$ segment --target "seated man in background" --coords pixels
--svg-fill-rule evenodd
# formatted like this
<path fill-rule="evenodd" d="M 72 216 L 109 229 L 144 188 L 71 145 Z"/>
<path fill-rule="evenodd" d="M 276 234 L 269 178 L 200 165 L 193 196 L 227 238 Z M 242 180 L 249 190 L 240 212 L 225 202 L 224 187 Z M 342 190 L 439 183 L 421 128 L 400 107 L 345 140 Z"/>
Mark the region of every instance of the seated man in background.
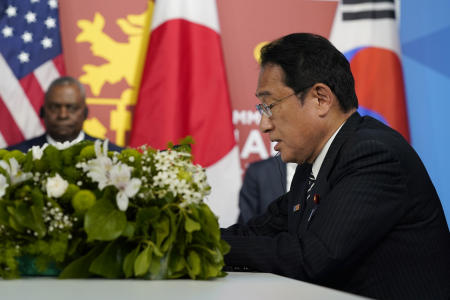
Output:
<path fill-rule="evenodd" d="M 58 142 L 62 143 L 67 141 L 75 143 L 85 140 L 95 140 L 97 139 L 87 134 L 82 130 L 83 124 L 88 115 L 88 109 L 85 99 L 85 90 L 82 84 L 74 78 L 66 76 L 58 78 L 51 83 L 45 94 L 44 104 L 41 108 L 39 117 L 43 118 L 46 129 L 46 133 L 42 135 L 8 147 L 7 150 L 19 150 L 26 153 L 32 146 L 42 146 L 46 143 L 51 144 Z M 121 151 L 122 148 L 109 142 L 109 150 Z"/>
<path fill-rule="evenodd" d="M 290 187 L 291 183 L 297 164 L 293 163 L 284 163 L 278 155 L 270 158 L 250 163 L 246 171 L 239 196 L 239 206 L 240 212 L 238 222 L 242 224 L 246 223 L 251 218 L 260 215 L 265 211 L 271 202 L 288 191 Z"/>
<path fill-rule="evenodd" d="M 314 34 L 300 33 L 285 36 L 264 46 L 261 51 L 261 66 L 256 93 L 261 102 L 257 107 L 261 115 L 260 128 L 276 144 L 274 150 L 279 151 L 284 162 L 293 162 L 298 164 L 289 192 L 272 202 L 264 214 L 249 220 L 245 225 L 237 224 L 222 230 L 222 238 L 230 244 L 231 250 L 225 257 L 225 265 L 234 270 L 253 270 L 277 274 L 377 299 L 450 299 L 450 239 L 448 227 L 440 200 L 431 180 L 417 153 L 399 133 L 371 117 L 361 117 L 357 111 L 358 105 L 353 76 L 348 61 L 327 39 Z"/>

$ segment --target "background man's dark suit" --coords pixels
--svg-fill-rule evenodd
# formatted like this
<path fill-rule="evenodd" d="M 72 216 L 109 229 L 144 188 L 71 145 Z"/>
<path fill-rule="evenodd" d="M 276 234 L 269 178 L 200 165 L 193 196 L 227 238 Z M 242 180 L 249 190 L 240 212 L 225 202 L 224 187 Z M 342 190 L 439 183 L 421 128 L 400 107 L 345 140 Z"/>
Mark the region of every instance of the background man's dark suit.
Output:
<path fill-rule="evenodd" d="M 278 157 L 272 157 L 267 159 L 251 163 L 246 170 L 242 187 L 240 191 L 239 200 L 239 206 L 240 212 L 238 222 L 243 224 L 247 222 L 251 217 L 259 215 L 265 212 L 270 203 L 286 192 L 286 164 Z"/>
<path fill-rule="evenodd" d="M 27 140 L 24 141 L 15 145 L 10 146 L 5 149 L 10 150 L 19 150 L 23 152 L 27 152 L 31 147 L 36 146 L 43 146 L 46 142 L 47 144 L 46 134 L 43 134 L 43 135 Z M 108 149 L 114 151 L 120 151 L 123 149 L 122 148 L 112 143 L 108 143 Z M 89 140 L 94 141 L 97 139 L 85 133 L 85 140 Z"/>
<path fill-rule="evenodd" d="M 222 236 L 231 246 L 231 251 L 224 259 L 228 266 L 246 267 L 260 271 L 275 273 L 366 296 L 383 299 L 448 299 L 450 294 L 450 240 L 448 228 L 439 198 L 423 165 L 415 151 L 398 133 L 372 118 L 354 113 L 343 126 L 331 145 L 320 170 L 312 191 L 320 200 L 317 206 L 312 202 L 305 203 L 305 183 L 310 171 L 305 164 L 298 167 L 289 192 L 272 203 L 265 214 L 250 220 L 247 225 L 234 225 L 222 231 Z M 293 207 L 300 202 L 300 210 L 294 211 Z M 315 206 L 315 213 L 310 216 Z"/>

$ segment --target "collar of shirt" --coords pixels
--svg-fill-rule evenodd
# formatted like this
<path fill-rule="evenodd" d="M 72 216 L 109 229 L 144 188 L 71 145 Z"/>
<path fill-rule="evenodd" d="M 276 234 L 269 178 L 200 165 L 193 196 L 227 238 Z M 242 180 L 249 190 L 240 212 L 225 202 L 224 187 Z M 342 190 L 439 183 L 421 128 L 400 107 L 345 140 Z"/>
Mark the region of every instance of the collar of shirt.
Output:
<path fill-rule="evenodd" d="M 345 123 L 345 120 L 344 122 L 335 132 L 330 138 L 322 149 L 321 151 L 315 160 L 312 166 L 312 171 L 314 178 L 318 179 L 317 178 L 319 172 L 325 157 L 333 141 L 337 134 Z"/>
<path fill-rule="evenodd" d="M 287 163 L 286 166 L 286 178 L 287 182 L 286 187 L 288 192 L 290 189 L 290 188 L 292 181 L 294 175 L 296 170 L 297 164 L 295 163 Z"/>
<path fill-rule="evenodd" d="M 85 135 L 84 131 L 80 131 L 79 135 L 73 140 L 69 142 L 71 142 L 71 144 L 74 144 L 83 141 L 85 137 Z M 49 145 L 54 145 L 58 142 L 52 138 L 49 134 L 46 134 L 46 139 Z"/>

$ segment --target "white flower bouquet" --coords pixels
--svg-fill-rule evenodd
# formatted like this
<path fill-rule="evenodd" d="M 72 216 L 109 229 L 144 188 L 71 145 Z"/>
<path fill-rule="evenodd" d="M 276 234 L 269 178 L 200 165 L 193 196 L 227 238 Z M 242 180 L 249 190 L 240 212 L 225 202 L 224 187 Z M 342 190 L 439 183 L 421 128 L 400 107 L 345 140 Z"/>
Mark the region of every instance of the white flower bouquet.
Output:
<path fill-rule="evenodd" d="M 85 278 L 92 277 L 121 278 L 140 277 L 152 279 L 165 279 L 187 277 L 194 279 L 204 279 L 226 275 L 222 270 L 224 264 L 223 257 L 230 247 L 221 239 L 217 219 L 203 200 L 210 192 L 204 169 L 191 163 L 190 146 L 184 144 L 175 149 L 171 147 L 166 151 L 159 151 L 144 146 L 140 150 L 126 149 L 121 152 L 108 152 L 107 141 L 103 143 L 99 140 L 94 143 L 87 141 L 76 144 L 61 144 L 54 146 L 33 147 L 27 154 L 17 151 L 0 150 L 0 276 L 4 278 L 15 278 L 30 273 L 29 261 L 38 274 L 59 274 L 59 278 Z"/>

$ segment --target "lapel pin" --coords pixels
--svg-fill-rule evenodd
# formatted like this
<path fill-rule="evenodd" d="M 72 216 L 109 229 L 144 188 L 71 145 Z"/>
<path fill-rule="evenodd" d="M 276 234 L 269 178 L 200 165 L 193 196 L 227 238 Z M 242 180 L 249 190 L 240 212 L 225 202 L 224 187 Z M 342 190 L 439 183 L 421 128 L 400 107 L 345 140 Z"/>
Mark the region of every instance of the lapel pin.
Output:
<path fill-rule="evenodd" d="M 318 205 L 319 204 L 320 196 L 319 194 L 314 194 L 313 200 L 316 205 Z"/>
<path fill-rule="evenodd" d="M 297 204 L 293 206 L 293 212 L 299 211 L 300 209 L 300 204 Z"/>

